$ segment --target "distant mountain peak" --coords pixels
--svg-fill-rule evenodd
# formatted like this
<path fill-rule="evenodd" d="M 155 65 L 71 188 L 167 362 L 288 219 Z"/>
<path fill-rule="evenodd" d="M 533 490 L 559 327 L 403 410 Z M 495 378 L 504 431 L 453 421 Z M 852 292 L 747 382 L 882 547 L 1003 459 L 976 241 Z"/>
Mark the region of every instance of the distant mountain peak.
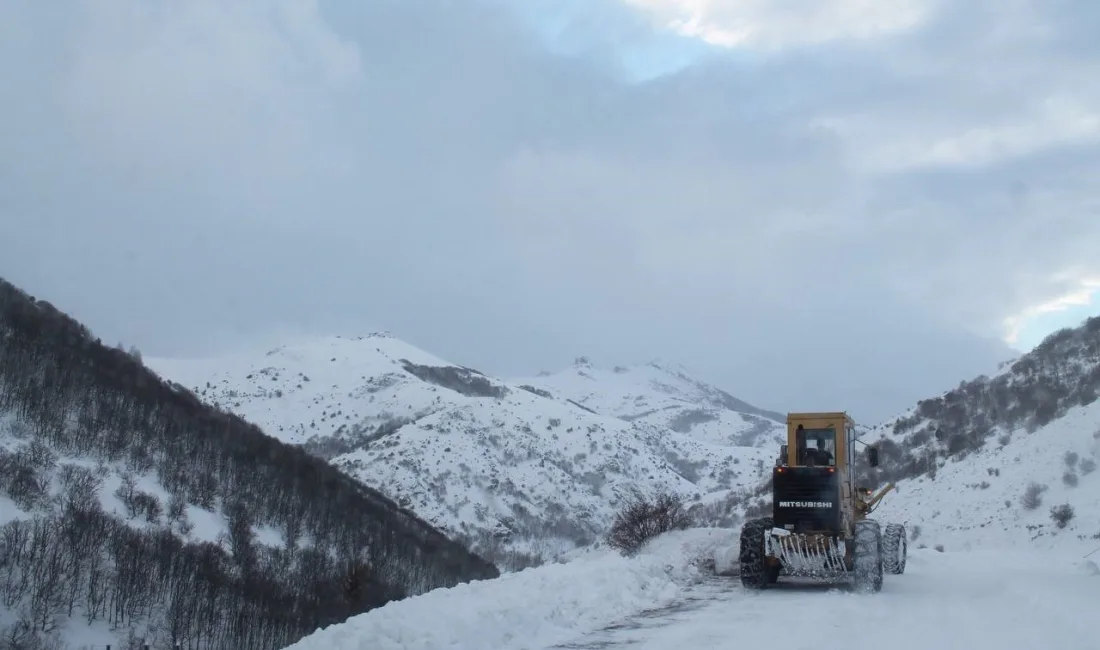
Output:
<path fill-rule="evenodd" d="M 594 366 L 587 357 L 580 357 L 573 365 L 556 374 L 542 374 L 525 382 L 599 413 L 631 422 L 643 422 L 702 437 L 706 440 L 730 444 L 756 446 L 777 443 L 779 430 L 784 421 L 783 415 L 760 409 L 692 376 L 683 364 L 659 358 L 641 364 L 629 366 L 618 365 L 609 370 Z"/>
<path fill-rule="evenodd" d="M 656 369 L 672 373 L 679 374 L 689 376 L 693 373 L 685 365 L 679 362 L 666 360 L 661 358 L 653 358 L 646 365 Z"/>

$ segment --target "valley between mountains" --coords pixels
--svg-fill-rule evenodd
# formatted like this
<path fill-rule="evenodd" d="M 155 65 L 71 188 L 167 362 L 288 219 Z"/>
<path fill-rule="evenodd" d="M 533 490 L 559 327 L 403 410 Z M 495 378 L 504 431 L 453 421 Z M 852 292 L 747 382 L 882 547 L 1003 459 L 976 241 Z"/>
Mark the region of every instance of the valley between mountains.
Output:
<path fill-rule="evenodd" d="M 744 516 L 767 509 L 767 477 L 784 434 L 783 415 L 758 408 L 692 377 L 686 369 L 666 362 L 603 369 L 584 357 L 559 372 L 505 380 L 445 361 L 385 332 L 359 337 L 328 337 L 276 348 L 260 354 L 198 360 L 146 359 L 150 368 L 194 391 L 202 400 L 238 414 L 280 440 L 301 446 L 363 483 L 386 494 L 507 570 L 561 558 L 600 539 L 618 508 L 633 491 L 669 490 L 684 496 L 699 525 L 736 526 Z M 861 468 L 865 480 L 874 485 L 900 480 L 899 489 L 883 506 L 926 530 L 956 531 L 984 525 L 1021 526 L 1040 536 L 1054 524 L 1019 521 L 1016 506 L 1025 490 L 1039 490 L 1042 503 L 1091 473 L 1100 452 L 1095 434 L 1100 427 L 1074 409 L 1093 405 L 1100 383 L 1100 319 L 1091 319 L 1079 327 L 1059 331 L 1032 352 L 917 405 L 887 422 L 859 428 L 882 445 L 884 465 L 875 471 Z M 929 507 L 915 495 L 933 499 L 938 487 L 967 494 L 1002 513 L 983 524 L 968 516 L 953 522 L 949 510 Z M 1062 467 L 1068 477 L 1030 477 L 1045 466 Z M 1023 453 L 1045 459 L 1016 471 Z M 936 477 L 947 472 L 950 485 Z"/>
<path fill-rule="evenodd" d="M 475 646 L 488 635 L 503 646 L 537 628 L 541 637 L 522 647 L 549 647 L 579 635 L 598 646 L 601 627 L 689 597 L 696 583 L 736 569 L 739 523 L 770 510 L 770 472 L 784 429 L 782 416 L 745 403 L 670 363 L 603 368 L 582 357 L 561 372 L 505 380 L 448 362 L 387 334 L 318 338 L 261 352 L 206 360 L 149 359 L 103 342 L 55 307 L 0 280 L 0 463 L 6 479 L 0 487 L 1 636 L 16 643 L 118 644 L 129 641 L 260 650 L 339 637 L 349 649 L 384 638 L 389 648 Z M 1010 557 L 1058 557 L 1063 572 L 1076 562 L 1086 580 L 1100 572 L 1089 558 L 1100 548 L 1100 317 L 1054 333 L 1031 352 L 926 400 L 885 423 L 860 427 L 863 441 L 877 443 L 883 463 L 875 470 L 856 462 L 862 485 L 896 483 L 875 518 L 905 524 L 918 573 L 922 562 L 946 575 L 957 560 L 936 555 L 995 553 L 997 561 L 975 578 L 997 585 Z M 664 490 L 680 495 L 690 508 L 688 530 L 663 536 L 638 557 L 625 557 L 602 541 L 627 498 Z M 476 629 L 458 624 L 423 631 L 424 612 L 463 596 L 493 615 Z M 934 584 L 900 578 L 898 589 L 925 588 L 930 607 L 940 602 Z M 1092 594 L 1098 587 L 1067 575 L 1075 588 Z M 710 581 L 720 601 L 732 585 Z M 455 622 L 470 613 L 458 606 L 449 614 Z M 562 623 L 564 610 L 585 614 Z"/>

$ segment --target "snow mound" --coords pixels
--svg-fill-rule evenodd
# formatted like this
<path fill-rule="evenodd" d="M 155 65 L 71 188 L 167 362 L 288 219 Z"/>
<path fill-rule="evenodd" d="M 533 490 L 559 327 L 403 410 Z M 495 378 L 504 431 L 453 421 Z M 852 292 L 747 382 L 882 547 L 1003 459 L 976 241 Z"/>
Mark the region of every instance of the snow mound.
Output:
<path fill-rule="evenodd" d="M 728 545 L 735 541 L 734 530 L 707 528 L 670 532 L 650 542 L 637 555 L 628 558 L 610 550 L 593 552 L 568 563 L 551 564 L 503 575 L 498 579 L 468 583 L 397 601 L 316 632 L 284 650 L 434 650 L 444 648 L 456 650 L 489 650 L 493 648 L 538 648 L 558 644 L 646 609 L 664 606 L 676 601 L 687 587 L 704 579 L 708 571 L 702 567 L 728 551 Z"/>

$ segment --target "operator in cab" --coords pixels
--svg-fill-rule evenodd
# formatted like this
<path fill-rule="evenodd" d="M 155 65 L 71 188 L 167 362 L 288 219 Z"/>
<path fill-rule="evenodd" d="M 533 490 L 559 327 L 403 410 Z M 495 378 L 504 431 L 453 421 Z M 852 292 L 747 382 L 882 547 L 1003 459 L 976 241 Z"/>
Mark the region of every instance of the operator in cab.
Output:
<path fill-rule="evenodd" d="M 810 456 L 812 459 L 814 465 L 825 466 L 830 466 L 834 464 L 832 453 L 825 449 L 825 440 L 820 437 L 816 439 L 816 449 L 810 450 Z"/>
<path fill-rule="evenodd" d="M 812 435 L 808 436 L 803 426 L 800 423 L 797 428 L 797 443 L 799 447 L 799 453 L 802 463 L 808 466 L 830 466 L 834 465 L 833 454 L 826 447 L 826 439 L 820 435 Z M 810 448 L 807 444 L 807 437 L 814 437 L 816 444 L 816 448 Z"/>

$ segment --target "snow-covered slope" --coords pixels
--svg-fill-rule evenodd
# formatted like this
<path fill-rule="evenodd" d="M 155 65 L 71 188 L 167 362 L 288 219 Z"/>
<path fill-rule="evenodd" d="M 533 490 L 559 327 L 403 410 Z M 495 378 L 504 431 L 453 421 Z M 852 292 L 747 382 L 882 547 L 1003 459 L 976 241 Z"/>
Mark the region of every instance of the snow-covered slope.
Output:
<path fill-rule="evenodd" d="M 0 465 L 12 480 L 5 478 L 0 496 L 0 531 L 12 542 L 0 544 L 0 550 L 8 552 L 23 534 L 22 544 L 31 536 L 38 543 L 51 539 L 40 531 L 49 523 L 67 532 L 81 530 L 64 516 L 74 502 L 82 512 L 102 513 L 110 521 L 147 536 L 166 535 L 191 544 L 210 543 L 229 554 L 231 546 L 228 518 L 222 509 L 207 510 L 179 498 L 159 483 L 155 471 L 137 471 L 123 459 L 112 462 L 61 454 L 32 434 L 31 427 L 11 412 L 0 413 Z M 20 624 L 37 616 L 49 620 L 49 626 L 35 630 L 41 639 L 59 641 L 67 647 L 116 647 L 130 635 L 152 641 L 160 636 L 156 628 L 160 612 L 144 617 L 134 617 L 127 625 L 112 624 L 108 613 L 89 613 L 82 592 L 76 602 L 75 616 L 62 615 L 68 610 L 55 604 L 58 592 L 69 587 L 69 580 L 81 580 L 66 572 L 65 580 L 44 578 L 62 586 L 42 585 L 39 590 L 10 588 L 7 603 L 0 603 L 0 632 L 4 637 L 22 634 Z M 252 524 L 251 534 L 261 554 L 280 552 L 286 547 L 282 532 L 270 526 Z M 111 561 L 82 545 L 83 555 L 78 562 L 111 577 Z M 22 579 L 35 586 L 32 572 L 19 562 L 8 564 L 4 575 L 14 584 Z M 114 578 L 99 578 L 104 585 L 90 591 L 110 595 Z M 48 547 L 64 555 L 68 547 L 54 542 Z M 24 633 L 29 645 L 31 632 Z"/>
<path fill-rule="evenodd" d="M 533 386 L 503 381 L 446 362 L 385 333 L 353 338 L 330 337 L 272 350 L 263 355 L 197 360 L 146 359 L 147 366 L 193 390 L 204 400 L 220 405 L 261 426 L 267 433 L 306 447 L 445 530 L 473 542 L 474 548 L 500 560 L 502 551 L 539 554 L 548 557 L 589 542 L 604 532 L 625 491 L 668 488 L 694 500 L 712 499 L 760 479 L 775 450 L 738 446 L 711 436 L 675 431 L 644 420 L 629 421 L 597 412 Z"/>
<path fill-rule="evenodd" d="M 542 373 L 537 377 L 516 381 L 571 400 L 596 412 L 629 421 L 653 424 L 715 443 L 727 445 L 773 447 L 780 444 L 785 434 L 785 417 L 781 414 L 757 408 L 691 376 L 684 367 L 672 363 L 654 362 L 642 365 L 608 369 L 596 367 L 586 357 L 580 357 L 571 367 L 557 373 Z"/>
<path fill-rule="evenodd" d="M 916 543 L 962 550 L 998 547 L 1080 548 L 1082 542 L 1100 548 L 1100 471 L 1100 401 L 1079 407 L 1031 433 L 1017 430 L 959 460 L 944 462 L 933 474 L 900 481 L 898 492 L 888 495 L 874 516 L 881 520 L 906 522 Z M 1070 518 L 1061 527 L 1059 519 L 1069 513 Z"/>
<path fill-rule="evenodd" d="M 317 629 L 400 597 L 501 574 L 496 568 L 384 496 L 355 481 L 302 449 L 277 441 L 242 419 L 206 406 L 178 384 L 162 381 L 131 352 L 102 345 L 84 325 L 0 278 L 0 640 L 0 647 L 36 648 L 105 645 L 133 647 L 200 647 L 257 650 L 284 646 Z"/>
<path fill-rule="evenodd" d="M 895 419 L 872 428 L 865 439 L 878 441 L 884 462 L 878 472 L 864 471 L 871 482 L 898 481 L 898 493 L 889 495 L 878 512 L 881 519 L 905 520 L 919 529 L 917 540 L 931 544 L 952 544 L 967 547 L 1026 544 L 1059 545 L 1069 540 L 1095 539 L 1100 547 L 1100 473 L 1095 472 L 1100 454 L 1100 318 L 1091 318 L 1076 328 L 1068 328 L 1051 335 L 1041 345 L 991 375 L 965 382 L 935 398 L 924 400 Z M 1075 515 L 1061 528 L 1050 509 L 1066 503 Z"/>
<path fill-rule="evenodd" d="M 34 488 L 20 491 L 21 501 L 16 503 L 10 496 L 0 494 L 0 523 L 30 519 L 48 509 L 50 502 L 58 503 L 78 498 L 98 501 L 98 508 L 138 531 L 153 532 L 166 529 L 189 542 L 209 542 L 228 550 L 230 544 L 228 518 L 224 512 L 207 510 L 177 498 L 159 482 L 154 471 L 136 471 L 123 460 L 111 462 L 93 460 L 87 457 L 62 455 L 31 436 L 27 425 L 9 412 L 0 415 L 0 463 L 15 474 L 30 469 L 37 473 Z M 277 549 L 285 548 L 284 534 L 274 527 L 254 524 L 251 533 L 258 544 Z"/>

